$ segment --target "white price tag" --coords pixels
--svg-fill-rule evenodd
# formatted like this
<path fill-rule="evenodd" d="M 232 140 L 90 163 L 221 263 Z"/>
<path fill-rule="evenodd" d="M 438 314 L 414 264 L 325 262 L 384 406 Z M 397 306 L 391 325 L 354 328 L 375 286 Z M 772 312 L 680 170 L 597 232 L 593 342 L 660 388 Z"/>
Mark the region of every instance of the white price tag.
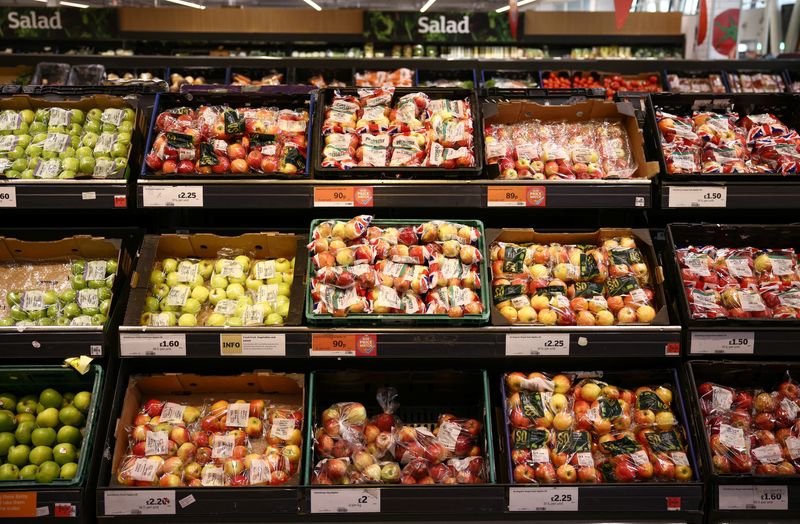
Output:
<path fill-rule="evenodd" d="M 756 509 L 754 502 L 754 497 L 753 486 L 719 486 L 718 497 L 720 510 L 735 510 Z"/>
<path fill-rule="evenodd" d="M 249 415 L 249 403 L 234 403 L 228 405 L 226 425 L 232 427 L 239 427 L 243 428 L 247 426 Z"/>
<path fill-rule="evenodd" d="M 201 482 L 202 486 L 225 486 L 225 479 L 223 467 L 213 466 L 209 464 L 204 467 L 201 474 L 202 475 Z"/>
<path fill-rule="evenodd" d="M 160 417 L 160 422 L 174 424 L 183 422 L 183 417 L 186 407 L 177 403 L 166 402 L 162 410 Z"/>
<path fill-rule="evenodd" d="M 146 441 L 145 456 L 164 455 L 168 454 L 168 446 L 169 438 L 166 431 L 146 431 Z"/>
<path fill-rule="evenodd" d="M 203 186 L 143 186 L 143 207 L 203 207 Z"/>
<path fill-rule="evenodd" d="M 675 208 L 700 207 L 723 208 L 727 206 L 727 187 L 722 187 L 710 186 L 682 187 L 670 186 L 668 194 L 668 207 Z"/>
<path fill-rule="evenodd" d="M 551 462 L 549 453 L 547 448 L 539 448 L 530 450 L 532 463 L 549 463 Z"/>
<path fill-rule="evenodd" d="M 594 467 L 595 465 L 591 452 L 581 452 L 577 453 L 578 466 L 585 467 Z M 645 454 L 645 460 L 647 458 Z"/>
<path fill-rule="evenodd" d="M 511 487 L 509 490 L 509 511 L 578 511 L 579 489 L 576 487 L 549 487 L 543 488 Z"/>
<path fill-rule="evenodd" d="M 690 464 L 687 455 L 683 452 L 676 451 L 671 453 L 671 457 L 674 463 L 679 466 L 690 466 Z"/>
<path fill-rule="evenodd" d="M 745 486 L 719 486 L 719 506 L 721 510 L 757 510 L 788 511 L 788 490 L 786 485 L 747 485 Z"/>
<path fill-rule="evenodd" d="M 212 449 L 212 458 L 216 459 L 219 458 L 228 458 L 232 456 L 233 449 L 235 445 L 235 439 L 233 435 L 216 435 L 213 442 Z"/>
<path fill-rule="evenodd" d="M 565 356 L 569 355 L 570 345 L 570 339 L 569 334 L 555 334 L 553 333 L 545 334 L 524 333 L 526 334 L 506 334 L 506 356 L 524 356 L 535 355 L 558 356 Z"/>
<path fill-rule="evenodd" d="M 381 491 L 377 488 L 367 488 L 363 489 L 313 489 L 311 492 L 311 513 L 379 513 L 381 509 L 380 501 L 381 499 Z"/>
<path fill-rule="evenodd" d="M 295 428 L 295 419 L 274 418 L 272 424 L 270 431 L 270 437 L 277 438 L 284 440 L 291 438 Z"/>
<path fill-rule="evenodd" d="M 105 491 L 104 496 L 105 515 L 172 515 L 176 514 L 175 501 L 175 490 L 149 490 L 135 491 L 128 490 L 120 491 Z"/>
<path fill-rule="evenodd" d="M 186 356 L 186 338 L 185 334 L 148 334 L 120 334 L 120 348 L 121 356 Z"/>
<path fill-rule="evenodd" d="M 787 449 L 789 455 L 792 459 L 796 459 L 800 458 L 800 438 L 796 437 L 787 437 L 785 441 Z"/>
<path fill-rule="evenodd" d="M 16 187 L 2 187 L 0 190 L 0 208 L 16 208 L 17 206 Z"/>
<path fill-rule="evenodd" d="M 753 354 L 754 350 L 754 332 L 691 332 L 690 351 L 691 354 Z"/>
<path fill-rule="evenodd" d="M 455 423 L 449 422 L 445 422 L 440 426 L 438 434 L 438 441 L 442 446 L 451 451 L 454 451 L 457 441 L 457 439 L 461 432 L 461 426 Z"/>
<path fill-rule="evenodd" d="M 270 260 L 268 261 L 261 261 L 257 262 L 254 266 L 253 273 L 256 279 L 262 280 L 274 277 L 276 272 L 275 260 Z"/>
<path fill-rule="evenodd" d="M 712 386 L 712 409 L 715 411 L 719 410 L 722 411 L 728 411 L 733 401 L 733 393 L 729 389 L 716 386 Z"/>

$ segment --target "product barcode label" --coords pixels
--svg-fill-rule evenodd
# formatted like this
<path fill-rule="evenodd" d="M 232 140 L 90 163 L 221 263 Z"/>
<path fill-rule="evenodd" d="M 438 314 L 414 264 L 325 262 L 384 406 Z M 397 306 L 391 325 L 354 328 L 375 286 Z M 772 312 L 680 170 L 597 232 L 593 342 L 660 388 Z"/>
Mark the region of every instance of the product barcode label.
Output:
<path fill-rule="evenodd" d="M 234 260 L 221 260 L 221 268 L 220 275 L 224 277 L 242 278 L 243 274 L 243 268 L 239 263 Z"/>
<path fill-rule="evenodd" d="M 581 452 L 577 453 L 578 466 L 585 467 L 594 467 L 594 461 L 591 452 Z"/>
<path fill-rule="evenodd" d="M 51 133 L 47 135 L 42 147 L 44 151 L 60 153 L 66 151 L 68 144 L 70 141 L 70 136 L 66 134 L 56 133 Z"/>
<path fill-rule="evenodd" d="M 151 481 L 155 479 L 156 471 L 161 461 L 142 458 L 137 458 L 134 464 L 134 467 L 131 473 L 131 477 L 133 480 L 146 481 Z"/>
<path fill-rule="evenodd" d="M 245 326 L 256 325 L 260 325 L 264 323 L 264 310 L 259 306 L 246 306 L 242 319 Z"/>
<path fill-rule="evenodd" d="M 108 108 L 103 111 L 103 113 L 100 120 L 104 123 L 112 124 L 116 126 L 120 125 L 124 118 L 125 113 L 123 110 L 114 108 Z"/>
<path fill-rule="evenodd" d="M 736 258 L 732 257 L 728 258 L 726 262 L 729 269 L 731 275 L 738 278 L 749 277 L 753 276 L 753 274 L 747 259 L 741 258 Z"/>
<path fill-rule="evenodd" d="M 671 457 L 675 465 L 682 466 L 690 466 L 687 455 L 683 452 L 679 452 L 671 452 Z"/>
<path fill-rule="evenodd" d="M 183 415 L 185 411 L 185 406 L 176 403 L 166 402 L 162 410 L 160 417 L 160 421 L 164 423 L 179 423 L 183 422 Z"/>
<path fill-rule="evenodd" d="M 439 427 L 438 440 L 441 445 L 450 451 L 454 451 L 455 449 L 457 438 L 461 432 L 461 428 L 458 424 L 450 422 L 445 422 Z"/>
<path fill-rule="evenodd" d="M 199 268 L 199 264 L 184 261 L 179 264 L 178 269 L 178 281 L 180 282 L 189 283 L 194 282 L 197 276 Z"/>
<path fill-rule="evenodd" d="M 99 305 L 99 294 L 97 289 L 86 288 L 78 291 L 77 300 L 78 305 L 82 308 L 97 308 Z"/>
<path fill-rule="evenodd" d="M 251 485 L 268 483 L 271 479 L 270 471 L 266 461 L 261 459 L 252 459 L 249 471 L 249 482 Z"/>
<path fill-rule="evenodd" d="M 66 126 L 70 125 L 71 121 L 71 111 L 61 108 L 54 107 L 49 109 L 49 118 L 48 125 L 52 127 L 61 126 Z"/>
<path fill-rule="evenodd" d="M 254 269 L 254 273 L 255 279 L 259 280 L 263 280 L 274 277 L 276 272 L 275 266 L 275 261 L 269 260 L 271 261 L 260 261 L 255 264 Z"/>
<path fill-rule="evenodd" d="M 716 386 L 712 386 L 712 409 L 715 411 L 719 410 L 722 411 L 727 411 L 732 404 L 733 398 L 733 393 L 728 389 Z"/>
<path fill-rule="evenodd" d="M 268 285 L 263 285 L 258 288 L 256 300 L 257 303 L 265 302 L 268 303 L 276 303 L 278 294 L 278 284 L 266 284 Z"/>
<path fill-rule="evenodd" d="M 235 445 L 235 439 L 233 435 L 215 435 L 212 448 L 212 458 L 228 458 L 232 456 L 233 449 Z"/>
<path fill-rule="evenodd" d="M 238 304 L 236 300 L 225 299 L 219 301 L 214 308 L 214 312 L 217 313 L 228 316 L 233 315 L 235 312 Z"/>
<path fill-rule="evenodd" d="M 291 438 L 295 428 L 295 423 L 294 419 L 276 418 L 273 421 L 270 431 L 270 437 L 277 438 L 284 440 Z"/>
<path fill-rule="evenodd" d="M 771 463 L 773 464 L 782 462 L 782 451 L 779 444 L 771 444 L 752 449 L 754 455 L 759 462 L 764 463 Z"/>
<path fill-rule="evenodd" d="M 531 463 L 550 463 L 550 458 L 549 453 L 547 448 L 539 448 L 530 450 L 531 456 Z"/>
<path fill-rule="evenodd" d="M 720 435 L 720 442 L 726 446 L 739 450 L 744 450 L 746 446 L 745 442 L 744 433 L 742 429 L 723 424 L 720 427 L 719 437 Z"/>
<path fill-rule="evenodd" d="M 84 270 L 84 279 L 87 281 L 99 281 L 105 279 L 107 268 L 107 261 L 103 260 L 94 260 L 86 263 Z"/>
<path fill-rule="evenodd" d="M 44 292 L 36 290 L 25 292 L 22 297 L 22 309 L 25 311 L 40 311 L 45 309 L 45 296 Z"/>
<path fill-rule="evenodd" d="M 207 465 L 203 468 L 202 473 L 201 484 L 204 486 L 224 486 L 224 475 L 223 468 L 221 467 Z"/>
<path fill-rule="evenodd" d="M 166 302 L 168 306 L 174 306 L 181 307 L 185 305 L 187 300 L 190 293 L 190 286 L 180 285 L 171 288 L 166 298 Z"/>
<path fill-rule="evenodd" d="M 166 431 L 146 431 L 146 441 L 145 454 L 146 456 L 161 455 L 166 455 L 168 452 L 168 445 L 169 439 Z"/>
<path fill-rule="evenodd" d="M 249 415 L 249 403 L 236 403 L 228 405 L 226 425 L 232 427 L 241 427 L 243 428 L 247 426 Z"/>

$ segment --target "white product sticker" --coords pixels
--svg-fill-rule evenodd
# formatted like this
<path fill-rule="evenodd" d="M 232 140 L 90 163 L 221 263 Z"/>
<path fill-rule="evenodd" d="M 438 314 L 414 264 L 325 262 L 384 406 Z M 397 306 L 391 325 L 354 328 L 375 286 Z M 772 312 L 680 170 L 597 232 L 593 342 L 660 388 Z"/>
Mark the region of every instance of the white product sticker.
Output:
<path fill-rule="evenodd" d="M 740 299 L 742 310 L 750 312 L 765 311 L 766 306 L 758 292 L 742 290 L 738 294 Z"/>
<path fill-rule="evenodd" d="M 796 420 L 798 413 L 798 407 L 795 402 L 788 398 L 785 397 L 781 400 L 780 407 L 787 412 L 788 418 L 791 420 Z"/>
<path fill-rule="evenodd" d="M 506 155 L 507 148 L 504 142 L 497 141 L 493 141 L 491 142 L 487 142 L 485 147 L 486 155 L 487 159 L 502 157 Z"/>
<path fill-rule="evenodd" d="M 800 308 L 800 290 L 791 290 L 786 292 L 785 292 L 778 295 L 779 300 L 780 304 L 796 308 Z"/>
<path fill-rule="evenodd" d="M 92 174 L 94 178 L 106 178 L 110 177 L 115 174 L 117 168 L 115 163 L 113 160 L 105 158 L 98 158 L 95 162 L 95 166 Z"/>
<path fill-rule="evenodd" d="M 194 160 L 196 155 L 195 149 L 191 148 L 178 148 L 178 156 L 179 160 Z"/>
<path fill-rule="evenodd" d="M 221 260 L 221 268 L 220 275 L 224 277 L 243 278 L 243 267 L 237 261 L 228 259 Z"/>
<path fill-rule="evenodd" d="M 396 291 L 392 288 L 385 286 L 380 286 L 378 290 L 378 297 L 375 302 L 375 305 L 387 307 L 395 309 L 402 309 L 403 307 L 402 302 Z"/>
<path fill-rule="evenodd" d="M 249 415 L 249 403 L 234 403 L 228 405 L 226 422 L 226 426 L 243 428 L 247 426 Z"/>
<path fill-rule="evenodd" d="M 102 154 L 105 153 L 110 153 L 114 144 L 116 140 L 117 136 L 116 134 L 107 132 L 103 132 L 99 137 L 96 143 L 94 148 L 94 152 Z"/>
<path fill-rule="evenodd" d="M 261 459 L 252 459 L 248 474 L 249 480 L 249 484 L 253 485 L 256 484 L 263 484 L 268 483 L 271 479 L 271 473 L 266 461 Z"/>
<path fill-rule="evenodd" d="M 381 490 L 377 488 L 365 488 L 361 489 L 311 489 L 311 513 L 379 513 L 381 510 Z"/>
<path fill-rule="evenodd" d="M 70 142 L 70 135 L 59 133 L 49 133 L 43 143 L 42 147 L 44 151 L 60 153 L 66 151 L 67 148 Z"/>
<path fill-rule="evenodd" d="M 712 386 L 712 411 L 728 411 L 732 405 L 733 399 L 733 393 L 728 389 L 716 386 Z"/>
<path fill-rule="evenodd" d="M 84 327 L 92 325 L 92 317 L 87 315 L 81 315 L 76 317 L 71 320 L 69 325 L 71 326 Z"/>
<path fill-rule="evenodd" d="M 406 314 L 414 314 L 420 312 L 420 303 L 416 296 L 407 294 L 402 297 L 403 309 Z"/>
<path fill-rule="evenodd" d="M 554 356 L 565 356 L 570 354 L 570 338 L 569 334 L 559 334 L 555 333 L 541 334 L 525 333 L 527 334 L 506 334 L 506 356 L 513 356 L 543 355 Z"/>
<path fill-rule="evenodd" d="M 166 431 L 147 431 L 146 434 L 145 456 L 162 455 L 166 455 L 169 450 L 168 441 L 169 443 L 169 437 Z"/>
<path fill-rule="evenodd" d="M 262 285 L 258 288 L 255 302 L 258 303 L 266 302 L 267 303 L 274 304 L 277 302 L 278 290 L 278 284 L 268 284 L 266 285 Z"/>
<path fill-rule="evenodd" d="M 462 429 L 460 425 L 452 422 L 445 422 L 439 427 L 438 438 L 438 442 L 444 447 L 450 451 L 454 451 L 456 444 L 457 438 L 460 434 Z"/>
<path fill-rule="evenodd" d="M 754 332 L 692 332 L 690 342 L 690 353 L 695 354 L 753 354 L 754 350 Z"/>
<path fill-rule="evenodd" d="M 793 272 L 793 263 L 791 259 L 787 257 L 777 256 L 771 256 L 770 260 L 772 263 L 772 273 L 777 276 L 782 276 L 791 275 Z"/>
<path fill-rule="evenodd" d="M 155 490 L 147 489 L 139 491 L 128 490 L 104 492 L 104 503 L 105 515 L 172 515 L 176 514 L 175 501 L 175 490 Z"/>
<path fill-rule="evenodd" d="M 44 292 L 36 290 L 23 292 L 21 308 L 25 311 L 41 311 L 46 308 L 45 301 L 45 296 Z"/>
<path fill-rule="evenodd" d="M 517 158 L 527 160 L 529 161 L 538 158 L 539 153 L 535 145 L 528 143 L 523 144 L 517 144 L 516 147 Z"/>
<path fill-rule="evenodd" d="M 191 290 L 189 286 L 183 285 L 179 285 L 171 288 L 166 298 L 166 302 L 167 306 L 180 307 L 184 306 L 189 296 Z"/>
<path fill-rule="evenodd" d="M 771 444 L 752 449 L 753 454 L 758 461 L 763 464 L 776 464 L 782 462 L 782 450 L 780 444 Z"/>
<path fill-rule="evenodd" d="M 743 429 L 734 427 L 724 424 L 720 425 L 720 430 L 719 434 L 721 443 L 730 448 L 737 450 L 742 450 L 746 449 L 746 446 Z"/>
<path fill-rule="evenodd" d="M 194 282 L 197 277 L 199 268 L 199 264 L 186 261 L 182 261 L 178 266 L 178 281 L 185 283 L 190 283 Z"/>
<path fill-rule="evenodd" d="M 137 458 L 131 473 L 131 477 L 133 480 L 149 482 L 155 480 L 156 476 L 156 472 L 161 462 L 157 460 L 142 458 Z"/>
<path fill-rule="evenodd" d="M 631 298 L 635 304 L 643 305 L 644 304 L 648 304 L 647 296 L 644 290 L 640 288 L 632 289 L 630 293 Z"/>
<path fill-rule="evenodd" d="M 61 170 L 61 161 L 58 159 L 40 160 L 34 169 L 34 178 L 51 179 L 57 178 Z"/>
<path fill-rule="evenodd" d="M 214 309 L 214 312 L 224 315 L 229 316 L 234 314 L 238 305 L 238 301 L 229 299 L 219 300 Z"/>
<path fill-rule="evenodd" d="M 49 111 L 49 116 L 48 125 L 52 127 L 61 126 L 66 126 L 70 125 L 71 121 L 71 111 L 63 108 L 52 107 Z"/>
<path fill-rule="evenodd" d="M 690 269 L 692 273 L 698 276 L 710 276 L 710 271 L 707 262 L 708 258 L 704 256 L 698 256 L 694 254 L 687 254 L 684 260 L 685 265 Z"/>
<path fill-rule="evenodd" d="M 270 144 L 262 146 L 261 150 L 261 154 L 264 156 L 275 156 L 277 152 L 277 145 L 275 144 Z"/>
<path fill-rule="evenodd" d="M 454 297 L 454 306 L 465 306 L 473 302 L 474 297 L 473 293 L 470 289 L 466 288 L 455 288 Z"/>
<path fill-rule="evenodd" d="M 727 187 L 706 186 L 698 187 L 670 186 L 668 194 L 668 207 L 676 208 L 695 207 L 716 207 L 723 208 L 727 206 Z"/>
<path fill-rule="evenodd" d="M 800 458 L 800 438 L 792 436 L 786 438 L 785 443 L 790 457 L 794 460 Z"/>
<path fill-rule="evenodd" d="M 77 304 L 82 308 L 97 308 L 99 305 L 99 294 L 97 289 L 85 288 L 86 289 L 79 290 L 77 296 Z"/>
<path fill-rule="evenodd" d="M 119 126 L 124 119 L 125 113 L 122 109 L 112 108 L 108 108 L 103 111 L 101 118 L 101 122 L 114 125 Z"/>
<path fill-rule="evenodd" d="M 550 456 L 547 448 L 538 448 L 530 450 L 531 458 L 532 463 L 550 463 Z"/>
<path fill-rule="evenodd" d="M 183 422 L 183 417 L 186 407 L 180 404 L 170 402 L 166 402 L 162 410 L 160 417 L 160 422 L 174 424 Z"/>
<path fill-rule="evenodd" d="M 731 275 L 737 278 L 751 277 L 753 274 L 748 259 L 731 257 L 726 260 L 727 265 Z"/>
<path fill-rule="evenodd" d="M 120 348 L 121 356 L 186 356 L 186 334 L 172 334 L 144 333 L 140 334 L 120 333 Z"/>
<path fill-rule="evenodd" d="M 362 161 L 361 165 L 365 166 L 380 167 L 386 167 L 388 150 L 386 149 L 364 148 L 363 153 Z"/>
<path fill-rule="evenodd" d="M 639 466 L 649 463 L 649 459 L 646 452 L 643 450 L 639 450 L 631 454 L 631 458 L 634 463 Z"/>
<path fill-rule="evenodd" d="M 687 456 L 684 452 L 674 451 L 670 455 L 675 465 L 680 466 L 689 466 L 690 464 Z"/>
<path fill-rule="evenodd" d="M 0 114 L 0 130 L 5 131 L 12 131 L 20 128 L 21 126 L 22 119 L 20 114 L 11 110 L 6 110 Z"/>
<path fill-rule="evenodd" d="M 330 109 L 334 111 L 353 114 L 359 109 L 359 104 L 345 100 L 340 99 L 336 100 L 331 104 Z"/>
<path fill-rule="evenodd" d="M 292 435 L 295 428 L 295 419 L 275 418 L 272 423 L 270 431 L 270 437 L 277 438 L 284 440 L 288 440 Z"/>
<path fill-rule="evenodd" d="M 244 326 L 262 325 L 264 322 L 264 311 L 262 307 L 256 306 L 247 306 L 243 314 L 242 319 Z"/>
<path fill-rule="evenodd" d="M 209 467 L 207 466 L 203 468 L 202 473 L 201 484 L 204 486 L 224 486 L 224 472 L 222 467 L 213 466 Z"/>
<path fill-rule="evenodd" d="M 530 306 L 530 300 L 527 295 L 520 295 L 511 299 L 511 303 L 517 310 L 523 307 Z"/>
<path fill-rule="evenodd" d="M 232 456 L 233 449 L 235 445 L 235 439 L 233 435 L 216 435 L 213 440 L 212 453 L 212 458 L 216 459 L 219 458 L 228 458 Z"/>
<path fill-rule="evenodd" d="M 196 500 L 195 497 L 191 494 L 187 496 L 186 496 L 179 500 L 178 501 L 178 502 L 181 507 L 181 508 L 185 508 L 197 501 Z"/>
<path fill-rule="evenodd" d="M 0 152 L 4 152 L 11 151 L 16 147 L 19 141 L 19 137 L 14 135 L 5 135 L 0 137 Z"/>
<path fill-rule="evenodd" d="M 105 280 L 107 269 L 107 261 L 103 260 L 93 260 L 87 262 L 85 265 L 83 276 L 86 281 L 98 281 Z"/>
<path fill-rule="evenodd" d="M 259 280 L 263 280 L 275 277 L 276 271 L 276 266 L 274 260 L 263 260 L 257 262 L 254 266 L 253 272 L 255 279 Z"/>
<path fill-rule="evenodd" d="M 595 464 L 591 452 L 578 452 L 577 455 L 577 459 L 579 466 L 584 467 L 594 467 Z"/>
<path fill-rule="evenodd" d="M 203 186 L 162 186 L 142 186 L 142 202 L 144 207 L 203 207 Z"/>
<path fill-rule="evenodd" d="M 514 512 L 522 511 L 526 512 L 549 511 L 567 511 L 574 512 L 578 511 L 579 492 L 579 488 L 575 487 L 542 487 L 538 488 L 520 487 L 511 487 L 509 490 L 509 501 L 508 510 Z"/>
<path fill-rule="evenodd" d="M 383 274 L 394 277 L 400 276 L 403 272 L 406 266 L 405 264 L 398 263 L 391 261 L 387 261 L 385 267 L 384 265 Z"/>

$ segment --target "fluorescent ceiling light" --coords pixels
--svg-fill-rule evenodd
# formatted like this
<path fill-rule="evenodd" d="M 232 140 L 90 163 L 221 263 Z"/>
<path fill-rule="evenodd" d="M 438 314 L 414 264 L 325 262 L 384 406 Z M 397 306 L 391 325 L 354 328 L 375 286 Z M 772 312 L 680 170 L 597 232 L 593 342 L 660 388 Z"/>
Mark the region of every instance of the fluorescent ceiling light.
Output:
<path fill-rule="evenodd" d="M 89 6 L 85 4 L 76 3 L 72 2 L 64 1 L 60 1 L 60 5 L 64 6 L 80 8 L 88 8 Z"/>
<path fill-rule="evenodd" d="M 420 11 L 421 13 L 425 13 L 436 1 L 437 0 L 429 0 L 421 7 Z"/>
<path fill-rule="evenodd" d="M 176 4 L 203 10 L 207 7 L 207 6 L 183 0 L 165 0 L 168 2 Z"/>
<path fill-rule="evenodd" d="M 323 9 L 317 3 L 312 0 L 305 0 L 303 1 L 317 11 L 321 11 Z"/>
<path fill-rule="evenodd" d="M 536 0 L 520 0 L 517 2 L 517 6 L 520 7 L 534 2 Z M 499 13 L 505 12 L 510 10 L 510 6 L 506 4 L 506 6 L 496 9 L 496 12 Z"/>

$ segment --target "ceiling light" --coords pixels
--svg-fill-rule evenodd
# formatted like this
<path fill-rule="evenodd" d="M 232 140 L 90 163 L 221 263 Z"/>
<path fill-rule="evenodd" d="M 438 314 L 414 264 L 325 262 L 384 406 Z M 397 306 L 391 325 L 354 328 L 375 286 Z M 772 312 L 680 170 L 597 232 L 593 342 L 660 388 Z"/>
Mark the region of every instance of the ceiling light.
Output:
<path fill-rule="evenodd" d="M 183 0 L 165 0 L 168 2 L 176 4 L 203 10 L 207 7 L 207 6 Z"/>
<path fill-rule="evenodd" d="M 89 6 L 85 4 L 76 3 L 72 2 L 64 1 L 60 1 L 60 5 L 64 6 L 80 8 L 88 8 Z"/>
<path fill-rule="evenodd" d="M 520 0 L 517 2 L 517 6 L 520 7 L 534 2 L 536 0 Z M 510 10 L 510 6 L 506 4 L 506 6 L 496 9 L 496 12 L 499 13 L 505 12 Z"/>
<path fill-rule="evenodd" d="M 322 9 L 317 3 L 312 0 L 305 0 L 303 1 L 317 11 L 321 11 Z"/>
<path fill-rule="evenodd" d="M 429 0 L 421 7 L 420 12 L 420 13 L 424 13 L 437 1 L 435 0 Z"/>

